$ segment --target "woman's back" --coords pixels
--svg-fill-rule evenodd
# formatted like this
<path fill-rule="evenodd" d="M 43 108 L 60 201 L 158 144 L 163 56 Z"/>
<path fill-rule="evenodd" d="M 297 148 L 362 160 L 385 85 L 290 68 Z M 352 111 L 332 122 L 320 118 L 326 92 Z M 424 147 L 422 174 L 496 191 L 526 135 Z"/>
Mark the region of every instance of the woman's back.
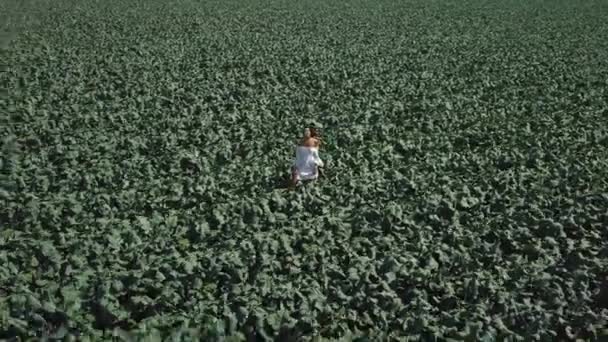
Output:
<path fill-rule="evenodd" d="M 318 148 L 320 144 L 320 141 L 315 137 L 305 137 L 301 140 L 300 145 L 300 146 L 311 147 L 316 147 Z"/>

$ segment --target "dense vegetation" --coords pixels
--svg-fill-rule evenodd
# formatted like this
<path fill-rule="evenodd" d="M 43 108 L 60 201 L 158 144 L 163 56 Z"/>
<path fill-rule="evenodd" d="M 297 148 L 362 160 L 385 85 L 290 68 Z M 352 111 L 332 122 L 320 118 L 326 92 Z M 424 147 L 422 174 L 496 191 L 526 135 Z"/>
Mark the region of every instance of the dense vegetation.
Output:
<path fill-rule="evenodd" d="M 5 0 L 1 6 L 5 22 L 0 80 L 4 93 L 0 103 L 2 144 L 0 204 L 0 338 L 37 336 L 107 338 L 112 334 L 136 337 L 201 336 L 205 338 L 294 339 L 368 337 L 374 340 L 599 340 L 608 336 L 608 5 L 605 1 L 321 1 L 170 1 L 32 0 L 26 3 Z M 293 145 L 306 124 L 320 126 L 325 142 L 321 157 L 329 164 L 322 180 L 289 192 L 281 186 L 294 155 Z"/>

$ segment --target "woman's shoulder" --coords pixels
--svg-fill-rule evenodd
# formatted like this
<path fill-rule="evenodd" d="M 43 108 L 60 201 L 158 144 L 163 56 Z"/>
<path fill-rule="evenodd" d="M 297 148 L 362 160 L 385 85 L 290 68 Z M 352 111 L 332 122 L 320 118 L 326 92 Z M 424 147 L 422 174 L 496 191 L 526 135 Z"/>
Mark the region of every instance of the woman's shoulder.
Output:
<path fill-rule="evenodd" d="M 319 147 L 320 141 L 319 143 L 319 139 L 315 138 L 309 138 L 304 140 L 302 145 L 308 147 Z"/>
<path fill-rule="evenodd" d="M 314 138 L 310 137 L 312 138 L 303 139 L 301 140 L 300 145 L 300 146 L 305 147 L 317 147 L 320 145 L 320 141 L 318 139 Z"/>

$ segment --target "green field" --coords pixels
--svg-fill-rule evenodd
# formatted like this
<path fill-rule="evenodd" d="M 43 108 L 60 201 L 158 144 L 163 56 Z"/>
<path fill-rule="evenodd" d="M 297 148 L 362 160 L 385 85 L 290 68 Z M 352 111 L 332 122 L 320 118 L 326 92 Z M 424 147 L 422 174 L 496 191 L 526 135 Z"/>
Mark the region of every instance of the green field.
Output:
<path fill-rule="evenodd" d="M 136 338 L 224 340 L 348 340 L 365 336 L 370 341 L 541 341 L 608 340 L 608 1 L 473 0 L 266 1 L 56 0 L 5 1 L 0 6 L 2 26 L 0 129 L 2 139 L 0 205 L 0 339 L 46 337 L 101 340 Z M 288 192 L 283 185 L 294 157 L 294 146 L 305 125 L 320 126 L 325 143 L 320 153 L 327 166 L 323 178 Z"/>

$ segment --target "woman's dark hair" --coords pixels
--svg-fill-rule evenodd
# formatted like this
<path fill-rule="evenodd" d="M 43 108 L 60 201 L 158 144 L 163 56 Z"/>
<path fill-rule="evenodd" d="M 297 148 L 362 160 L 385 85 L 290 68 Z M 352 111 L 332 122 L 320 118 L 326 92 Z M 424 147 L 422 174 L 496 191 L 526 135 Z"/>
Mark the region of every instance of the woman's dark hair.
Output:
<path fill-rule="evenodd" d="M 309 128 L 311 137 L 318 137 L 319 135 L 319 134 L 316 128 L 312 127 Z"/>

